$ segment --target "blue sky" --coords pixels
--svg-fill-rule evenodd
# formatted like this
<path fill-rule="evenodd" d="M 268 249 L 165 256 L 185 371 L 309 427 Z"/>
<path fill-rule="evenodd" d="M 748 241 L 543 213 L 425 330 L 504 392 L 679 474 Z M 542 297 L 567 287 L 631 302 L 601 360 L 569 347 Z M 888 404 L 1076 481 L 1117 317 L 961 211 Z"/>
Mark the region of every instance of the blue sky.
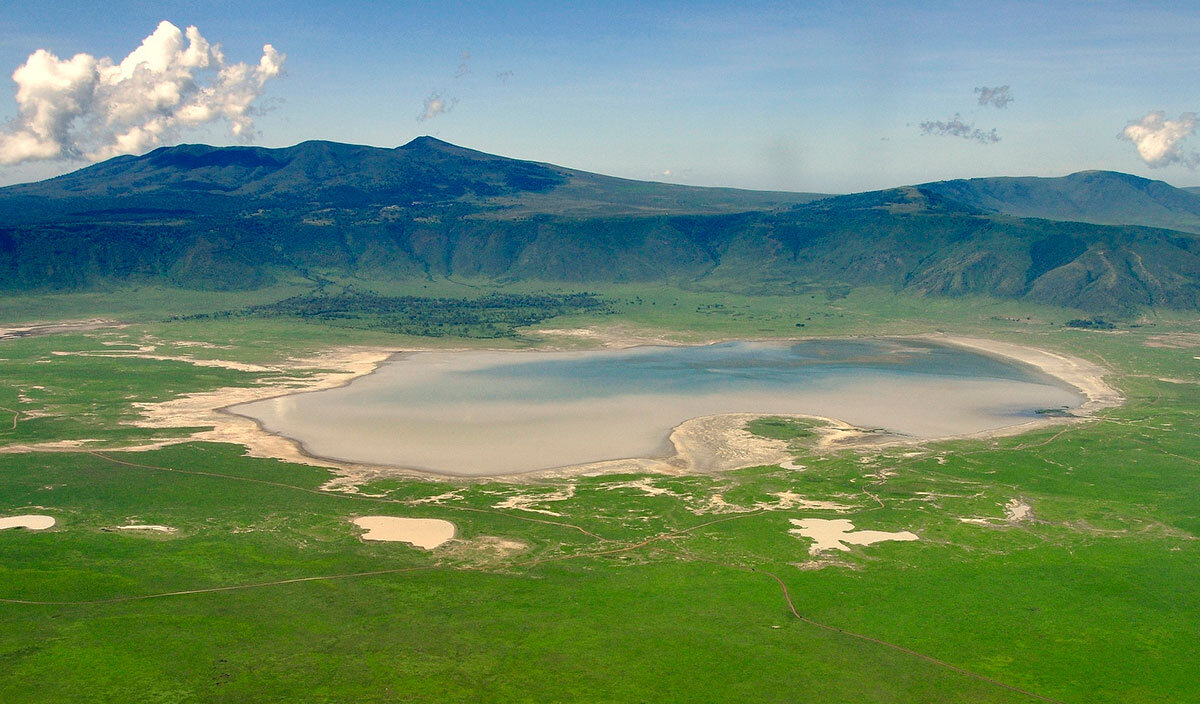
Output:
<path fill-rule="evenodd" d="M 424 133 L 475 149 L 627 177 L 697 184 L 841 193 L 939 179 L 993 175 L 1059 175 L 1087 168 L 1126 171 L 1182 185 L 1200 184 L 1192 157 L 1200 145 L 1184 115 L 1200 109 L 1200 7 L 1148 2 L 707 3 L 703 2 L 505 3 L 147 2 L 119 1 L 103 3 L 13 1 L 0 6 L 0 69 L 10 74 L 39 48 L 66 59 L 80 52 L 120 61 L 165 19 L 182 29 L 192 24 L 230 60 L 256 64 L 267 42 L 286 55 L 285 73 L 264 83 L 253 143 L 281 147 L 310 138 L 394 147 Z M 1176 129 L 1168 167 L 1151 168 L 1131 142 L 1117 139 L 1128 123 L 1160 110 Z M 82 165 L 61 159 L 0 166 L 0 184 L 44 177 Z M 223 122 L 165 132 L 163 142 L 237 143 Z M 1013 100 L 1003 108 L 979 105 L 975 88 L 1007 85 Z M 0 121 L 20 118 L 11 82 L 0 95 Z M 452 109 L 420 122 L 427 99 L 436 94 Z M 954 124 L 998 136 L 991 144 L 954 135 Z"/>

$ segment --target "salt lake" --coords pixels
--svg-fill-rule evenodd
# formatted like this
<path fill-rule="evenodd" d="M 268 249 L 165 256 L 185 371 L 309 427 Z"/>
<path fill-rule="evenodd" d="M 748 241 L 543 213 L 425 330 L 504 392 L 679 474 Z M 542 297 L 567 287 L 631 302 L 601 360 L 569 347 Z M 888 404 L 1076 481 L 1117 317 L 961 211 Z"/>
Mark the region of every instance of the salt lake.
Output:
<path fill-rule="evenodd" d="M 737 341 L 703 346 L 650 346 L 600 351 L 425 351 L 398 355 L 374 372 L 340 388 L 289 395 L 236 406 L 229 411 L 256 419 L 264 429 L 297 440 L 309 454 L 346 461 L 402 467 L 452 475 L 479 476 L 510 474 L 624 458 L 666 456 L 673 450 L 668 440 L 673 427 L 692 418 L 733 413 L 818 415 L 918 438 L 946 437 L 1011 426 L 1033 419 L 1037 409 L 1074 407 L 1084 400 L 1079 392 L 1027 365 L 949 345 L 903 339 L 843 339 L 778 342 Z"/>

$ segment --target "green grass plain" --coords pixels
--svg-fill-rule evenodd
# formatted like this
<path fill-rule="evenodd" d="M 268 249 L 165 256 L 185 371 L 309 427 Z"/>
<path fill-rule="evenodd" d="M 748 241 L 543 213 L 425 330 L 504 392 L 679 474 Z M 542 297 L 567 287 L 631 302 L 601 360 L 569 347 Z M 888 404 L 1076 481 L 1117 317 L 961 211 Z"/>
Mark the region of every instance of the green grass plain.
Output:
<path fill-rule="evenodd" d="M 550 320 L 543 327 L 606 326 L 628 332 L 649 331 L 682 339 L 950 332 L 1004 339 L 1067 352 L 1105 364 L 1128 401 L 1094 421 L 1002 438 L 817 456 L 796 443 L 798 471 L 768 465 L 717 475 L 588 477 L 524 483 L 381 479 L 350 495 L 319 489 L 332 475 L 323 469 L 243 456 L 241 446 L 193 442 L 145 452 L 85 451 L 0 454 L 0 515 L 47 513 L 60 521 L 51 531 L 0 530 L 0 598 L 65 604 L 0 603 L 0 702 L 165 702 L 561 701 L 566 702 L 1038 702 L 999 683 L 1061 702 L 1191 702 L 1200 699 L 1200 433 L 1200 320 L 1149 317 L 1111 333 L 1063 328 L 1076 312 L 981 299 L 917 299 L 869 289 L 838 296 L 749 297 L 644 286 L 590 288 L 614 301 L 615 314 Z M 113 308 L 123 294 L 4 301 L 3 321 L 102 316 L 131 322 L 127 327 L 0 341 L 0 406 L 22 415 L 0 411 L 0 445 L 90 439 L 103 449 L 179 433 L 128 426 L 138 404 L 277 376 L 172 361 L 68 355 L 155 346 L 156 353 L 267 364 L 341 345 L 480 345 L 479 341 L 413 338 L 282 320 L 167 321 L 168 315 L 229 307 L 160 290 Z M 789 534 L 789 518 L 848 517 L 858 529 L 914 531 L 921 540 L 856 546 L 815 570 L 806 540 Z M 349 518 L 369 514 L 447 518 L 459 526 L 459 542 L 435 551 L 361 541 Z M 850 505 L 849 513 L 771 507 L 780 491 Z M 1035 521 L 1004 525 L 1003 504 L 1017 497 L 1033 506 Z M 794 618 L 773 575 L 783 581 L 798 612 L 807 619 L 904 648 L 911 653 Z M 441 281 L 381 293 L 440 295 L 467 285 Z M 545 497 L 531 506 L 557 515 L 494 507 L 513 494 Z M 170 535 L 110 530 L 132 521 L 177 527 Z M 496 553 L 486 536 L 523 542 L 520 552 Z M 502 345 L 541 345 L 536 331 Z M 670 493 L 651 495 L 631 483 L 643 480 Z M 452 492 L 441 504 L 411 502 Z M 748 510 L 714 514 L 721 502 Z M 994 518 L 990 527 L 958 520 Z"/>

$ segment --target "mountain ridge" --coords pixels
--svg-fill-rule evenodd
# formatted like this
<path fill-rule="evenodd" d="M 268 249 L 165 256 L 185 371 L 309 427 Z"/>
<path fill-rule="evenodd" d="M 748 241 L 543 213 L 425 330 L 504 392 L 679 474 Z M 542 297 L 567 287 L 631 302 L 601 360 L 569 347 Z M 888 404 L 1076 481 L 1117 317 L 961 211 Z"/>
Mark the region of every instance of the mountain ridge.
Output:
<path fill-rule="evenodd" d="M 51 200 L 82 197 L 152 200 L 156 197 L 250 196 L 268 200 L 292 199 L 373 202 L 402 205 L 425 199 L 464 200 L 477 206 L 525 212 L 553 212 L 553 202 L 535 203 L 521 210 L 514 199 L 560 189 L 564 196 L 595 211 L 607 205 L 605 212 L 727 212 L 735 210 L 783 207 L 827 195 L 654 184 L 655 194 L 646 194 L 648 183 L 595 174 L 543 163 L 496 156 L 424 136 L 392 149 L 311 139 L 283 149 L 247 146 L 221 147 L 190 143 L 162 148 L 137 156 L 121 156 L 43 181 L 0 188 L 0 196 Z"/>
<path fill-rule="evenodd" d="M 488 154 L 422 137 L 395 149 L 314 141 L 283 149 L 181 145 L 114 159 L 45 181 L 0 189 L 0 288 L 8 290 L 78 290 L 124 282 L 154 282 L 201 289 L 251 289 L 289 278 L 356 277 L 391 280 L 455 275 L 503 281 L 536 280 L 578 283 L 650 281 L 742 292 L 805 293 L 834 286 L 881 286 L 927 296 L 995 295 L 1098 312 L 1152 308 L 1200 309 L 1200 237 L 1183 230 L 1149 226 L 1166 219 L 1182 222 L 1200 212 L 1200 195 L 1117 172 L 1082 172 L 1057 179 L 1004 178 L 938 182 L 838 196 L 713 189 L 634 181 Z M 1132 222 L 1100 224 L 1068 219 L 1079 214 Z"/>
<path fill-rule="evenodd" d="M 1120 172 L 1088 169 L 1061 177 L 994 177 L 932 182 L 920 186 L 967 205 L 1015 216 L 1111 225 L 1142 225 L 1200 233 L 1200 196 L 1185 189 L 1178 189 L 1166 183 Z"/>

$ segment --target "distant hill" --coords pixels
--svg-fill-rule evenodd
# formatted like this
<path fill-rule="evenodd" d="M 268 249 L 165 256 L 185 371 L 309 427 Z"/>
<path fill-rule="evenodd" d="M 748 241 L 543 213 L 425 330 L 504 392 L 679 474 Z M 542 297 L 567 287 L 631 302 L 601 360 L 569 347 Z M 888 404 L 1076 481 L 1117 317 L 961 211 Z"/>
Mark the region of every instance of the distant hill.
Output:
<path fill-rule="evenodd" d="M 1012 177 L 979 178 L 923 184 L 922 188 L 951 200 L 986 211 L 1018 216 L 1114 225 L 1141 225 L 1200 233 L 1200 193 L 1174 187 L 1162 182 L 1111 171 L 1085 171 L 1058 178 Z"/>
<path fill-rule="evenodd" d="M 306 203 L 342 207 L 468 206 L 475 214 L 501 218 L 537 214 L 586 214 L 591 215 L 736 212 L 784 207 L 821 198 L 825 195 L 695 187 L 635 181 L 491 155 L 449 144 L 431 137 L 420 137 L 401 147 L 390 149 L 312 140 L 284 149 L 187 145 L 160 148 L 142 156 L 120 156 L 56 178 L 0 189 L 0 204 L 21 202 L 22 207 L 53 217 L 61 216 L 63 200 L 88 207 L 74 214 L 131 214 L 139 208 L 147 213 L 241 209 L 249 200 L 292 209 Z M 2 215 L 17 218 L 18 214 L 0 209 Z"/>
<path fill-rule="evenodd" d="M 1110 226 L 998 215 L 947 198 L 935 189 L 919 186 L 831 198 L 795 207 L 788 218 L 777 218 L 772 237 L 787 245 L 812 278 L 822 271 L 836 271 L 841 279 L 852 284 L 884 283 L 896 289 L 930 295 L 988 294 L 1102 312 L 1129 311 L 1156 306 L 1184 309 L 1200 309 L 1200 237 L 1175 231 L 1135 226 Z"/>
<path fill-rule="evenodd" d="M 394 150 L 314 141 L 283 149 L 186 145 L 116 158 L 54 179 L 0 189 L 0 288 L 8 291 L 84 289 L 120 282 L 168 283 L 197 289 L 250 289 L 284 278 L 358 275 L 371 281 L 444 276 L 587 283 L 649 281 L 740 292 L 803 293 L 869 285 L 934 296 L 985 294 L 1068 306 L 1094 312 L 1133 311 L 1150 306 L 1200 309 L 1200 238 L 1186 230 L 1200 196 L 1164 184 L 1115 173 L 1091 172 L 1055 179 L 973 179 L 833 197 L 692 187 L 630 181 L 474 151 L 422 137 Z"/>

